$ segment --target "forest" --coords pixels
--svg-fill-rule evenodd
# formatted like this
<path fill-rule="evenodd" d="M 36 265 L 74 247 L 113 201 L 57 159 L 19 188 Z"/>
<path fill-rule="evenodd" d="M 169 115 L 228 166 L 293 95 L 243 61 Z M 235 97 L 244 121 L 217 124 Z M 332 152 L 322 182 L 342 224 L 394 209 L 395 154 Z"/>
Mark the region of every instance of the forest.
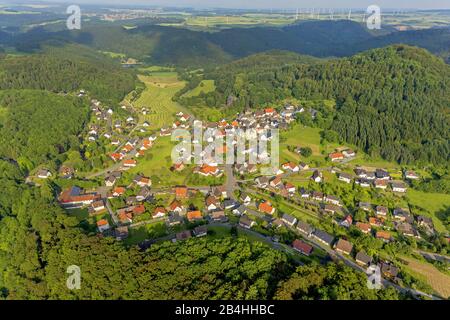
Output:
<path fill-rule="evenodd" d="M 337 105 L 331 125 L 322 129 L 334 131 L 341 141 L 354 144 L 372 156 L 381 156 L 388 160 L 406 164 L 415 163 L 428 163 L 443 165 L 448 163 L 450 151 L 450 125 L 448 115 L 450 103 L 450 67 L 440 59 L 421 49 L 404 45 L 396 45 L 380 49 L 376 49 L 348 58 L 328 60 L 320 63 L 280 65 L 272 68 L 260 67 L 256 64 L 239 68 L 237 63 L 217 68 L 205 74 L 205 79 L 214 79 L 216 86 L 216 91 L 185 102 L 211 106 L 230 108 L 241 111 L 247 108 L 253 109 L 281 101 L 288 98 L 308 100 L 333 99 Z"/>

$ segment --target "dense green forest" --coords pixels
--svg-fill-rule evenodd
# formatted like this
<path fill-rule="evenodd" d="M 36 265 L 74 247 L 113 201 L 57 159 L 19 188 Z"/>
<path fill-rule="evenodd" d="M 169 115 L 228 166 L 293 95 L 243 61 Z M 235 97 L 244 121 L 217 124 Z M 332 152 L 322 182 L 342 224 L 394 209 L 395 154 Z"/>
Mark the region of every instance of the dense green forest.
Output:
<path fill-rule="evenodd" d="M 107 103 L 119 103 L 125 95 L 135 89 L 137 80 L 133 73 L 120 67 L 118 63 L 107 57 L 88 48 L 77 45 L 62 47 L 46 47 L 43 53 L 30 55 L 0 57 L 0 90 L 7 89 L 32 89 L 45 90 L 58 93 L 63 91 L 70 92 L 82 89 L 86 90 L 90 95 Z"/>
<path fill-rule="evenodd" d="M 61 96 L 47 91 L 33 90 L 2 90 L 0 94 L 0 109 L 5 114 L 0 122 L 0 156 L 16 160 L 24 171 L 30 170 L 41 164 L 48 162 L 54 162 L 56 166 L 64 161 L 63 153 L 74 147 L 78 147 L 79 141 L 78 134 L 83 130 L 89 119 L 89 110 L 84 100 L 69 96 Z"/>
<path fill-rule="evenodd" d="M 444 164 L 448 163 L 450 151 L 450 127 L 448 115 L 450 103 L 450 67 L 441 60 L 422 49 L 401 45 L 384 48 L 372 50 L 349 58 L 330 60 L 322 63 L 289 65 L 270 68 L 258 68 L 257 64 L 241 67 L 236 63 L 218 68 L 206 74 L 204 78 L 216 80 L 216 91 L 202 96 L 198 104 L 220 107 L 225 105 L 230 97 L 234 97 L 233 109 L 255 108 L 288 98 L 309 99 L 334 99 L 338 106 L 330 126 L 324 129 L 334 131 L 341 140 L 356 145 L 373 156 L 380 155 L 386 159 L 403 163 L 423 163 Z"/>
<path fill-rule="evenodd" d="M 345 20 L 339 21 L 306 21 L 280 28 L 264 27 L 238 28 L 225 29 L 217 32 L 202 32 L 185 29 L 155 25 L 150 21 L 145 24 L 138 24 L 135 28 L 127 29 L 118 24 L 100 24 L 96 21 L 85 23 L 81 31 L 55 30 L 53 25 L 35 28 L 23 33 L 17 33 L 12 37 L 0 37 L 0 46 L 13 47 L 22 52 L 29 52 L 40 49 L 48 44 L 61 46 L 73 43 L 81 44 L 97 50 L 121 53 L 149 63 L 173 65 L 188 67 L 198 66 L 202 67 L 230 62 L 234 59 L 270 50 L 285 50 L 318 57 L 340 57 L 349 56 L 365 50 L 398 43 L 404 43 L 421 47 L 446 58 L 450 57 L 450 28 L 398 32 L 390 29 L 386 29 L 378 33 L 369 32 L 363 24 Z"/>

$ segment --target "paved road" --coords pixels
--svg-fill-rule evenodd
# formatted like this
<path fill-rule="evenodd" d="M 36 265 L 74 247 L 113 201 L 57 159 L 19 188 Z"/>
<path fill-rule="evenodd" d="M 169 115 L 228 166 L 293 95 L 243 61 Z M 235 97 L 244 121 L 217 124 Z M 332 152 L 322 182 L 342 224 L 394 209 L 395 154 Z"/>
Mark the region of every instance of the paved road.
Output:
<path fill-rule="evenodd" d="M 438 261 L 446 263 L 450 263 L 450 257 L 445 255 L 429 252 L 421 250 L 416 250 L 414 251 L 420 254 L 427 259 Z"/>

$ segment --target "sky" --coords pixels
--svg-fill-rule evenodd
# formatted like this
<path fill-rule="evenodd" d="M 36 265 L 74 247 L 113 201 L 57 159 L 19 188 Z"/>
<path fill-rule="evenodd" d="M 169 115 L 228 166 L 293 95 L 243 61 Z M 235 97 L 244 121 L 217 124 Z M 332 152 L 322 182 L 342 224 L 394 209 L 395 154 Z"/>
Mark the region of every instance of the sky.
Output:
<path fill-rule="evenodd" d="M 271 9 L 306 8 L 366 8 L 370 5 L 377 5 L 382 8 L 415 9 L 450 9 L 450 0 L 48 0 L 44 2 L 69 2 L 72 4 L 109 4 L 120 5 L 131 4 L 186 7 L 213 8 Z M 11 2 L 25 2 L 19 0 Z"/>

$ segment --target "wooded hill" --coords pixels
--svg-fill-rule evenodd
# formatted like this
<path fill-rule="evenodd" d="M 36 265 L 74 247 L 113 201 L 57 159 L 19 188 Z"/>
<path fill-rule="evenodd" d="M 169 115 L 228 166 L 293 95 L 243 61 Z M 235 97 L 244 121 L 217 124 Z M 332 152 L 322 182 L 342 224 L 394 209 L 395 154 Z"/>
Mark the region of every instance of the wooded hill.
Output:
<path fill-rule="evenodd" d="M 264 67 L 235 68 L 236 63 L 218 68 L 204 77 L 215 80 L 216 91 L 203 96 L 201 104 L 224 106 L 229 96 L 235 97 L 233 108 L 240 110 L 260 107 L 291 97 L 301 99 L 334 99 L 338 105 L 332 125 L 328 128 L 337 132 L 343 141 L 356 145 L 370 154 L 383 156 L 385 159 L 405 163 L 419 162 L 439 164 L 448 164 L 450 151 L 450 130 L 448 114 L 450 103 L 450 67 L 440 59 L 422 49 L 401 45 L 379 48 L 348 58 L 326 61 L 322 63 L 293 65 L 274 67 L 269 70 Z"/>
<path fill-rule="evenodd" d="M 115 24 L 86 23 L 81 31 L 53 30 L 53 26 L 35 28 L 25 33 L 16 34 L 12 37 L 0 40 L 0 45 L 14 47 L 20 51 L 30 52 L 50 43 L 60 45 L 75 43 L 85 45 L 97 50 L 120 53 L 152 64 L 166 64 L 187 67 L 199 66 L 204 67 L 210 64 L 221 64 L 256 53 L 272 50 L 287 50 L 301 54 L 323 57 L 341 57 L 353 55 L 359 52 L 392 44 L 404 43 L 425 48 L 446 58 L 450 56 L 450 28 L 398 32 L 375 34 L 368 31 L 366 26 L 352 21 L 342 20 L 340 21 L 306 21 L 281 28 L 267 27 L 233 28 L 211 33 L 171 27 L 159 26 L 151 24 L 139 25 L 135 28 L 127 29 Z"/>
<path fill-rule="evenodd" d="M 0 90 L 9 89 L 30 89 L 45 90 L 57 93 L 66 92 L 71 92 L 82 89 L 86 90 L 91 96 L 101 100 L 106 103 L 119 103 L 125 95 L 135 89 L 137 82 L 136 75 L 130 71 L 123 68 L 114 60 L 89 48 L 78 45 L 70 45 L 62 47 L 44 47 L 42 53 L 17 56 L 6 56 L 0 57 Z"/>

